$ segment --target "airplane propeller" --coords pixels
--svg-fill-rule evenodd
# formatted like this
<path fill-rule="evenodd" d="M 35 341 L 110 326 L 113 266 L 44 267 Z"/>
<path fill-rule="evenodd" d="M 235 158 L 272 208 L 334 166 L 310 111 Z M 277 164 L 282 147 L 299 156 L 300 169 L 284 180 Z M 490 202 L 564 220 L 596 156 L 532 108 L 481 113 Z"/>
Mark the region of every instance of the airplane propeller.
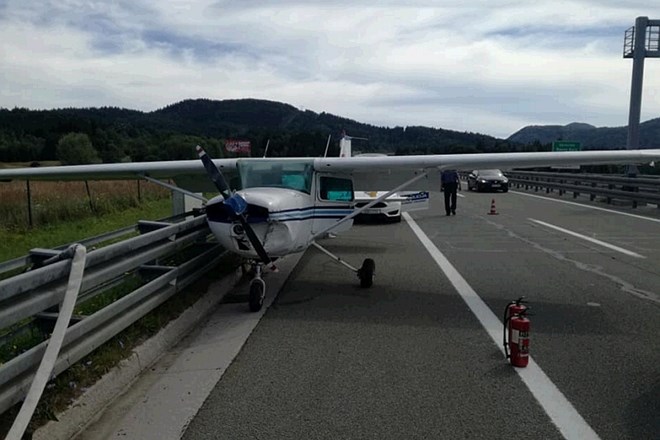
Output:
<path fill-rule="evenodd" d="M 215 165 L 202 147 L 196 145 L 196 150 L 209 176 L 216 186 L 224 199 L 223 203 L 229 208 L 240 223 L 246 233 L 248 239 L 257 253 L 263 264 L 267 266 L 273 271 L 278 271 L 272 259 L 268 255 L 263 245 L 252 228 L 247 221 L 245 214 L 247 207 L 247 202 L 237 194 L 231 195 L 230 188 L 219 169 Z"/>
<path fill-rule="evenodd" d="M 198 145 L 196 148 L 197 153 L 203 164 L 209 176 L 214 183 L 225 200 L 229 199 L 231 195 L 229 186 L 225 180 L 223 175 L 215 165 L 202 147 Z"/>

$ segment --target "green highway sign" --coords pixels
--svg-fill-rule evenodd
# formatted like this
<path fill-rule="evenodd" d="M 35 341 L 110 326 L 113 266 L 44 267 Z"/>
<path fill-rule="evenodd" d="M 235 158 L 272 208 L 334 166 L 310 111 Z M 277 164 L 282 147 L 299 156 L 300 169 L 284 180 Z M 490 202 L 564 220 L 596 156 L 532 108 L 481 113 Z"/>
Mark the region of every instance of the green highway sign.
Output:
<path fill-rule="evenodd" d="M 556 141 L 552 143 L 552 151 L 581 151 L 581 146 L 580 142 L 568 141 Z"/>

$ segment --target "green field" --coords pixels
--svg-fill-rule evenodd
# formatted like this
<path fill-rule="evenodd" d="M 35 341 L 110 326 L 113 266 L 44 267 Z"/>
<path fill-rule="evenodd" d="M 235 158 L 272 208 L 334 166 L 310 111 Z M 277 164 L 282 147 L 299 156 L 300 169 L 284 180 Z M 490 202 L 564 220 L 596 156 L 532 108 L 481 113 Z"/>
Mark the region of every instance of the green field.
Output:
<path fill-rule="evenodd" d="M 30 249 L 38 247 L 43 248 L 50 248 L 69 243 L 134 224 L 139 220 L 153 220 L 171 215 L 171 202 L 169 198 L 145 201 L 134 207 L 101 215 L 91 216 L 69 220 L 31 229 L 8 229 L 0 227 L 0 262 L 26 255 Z"/>

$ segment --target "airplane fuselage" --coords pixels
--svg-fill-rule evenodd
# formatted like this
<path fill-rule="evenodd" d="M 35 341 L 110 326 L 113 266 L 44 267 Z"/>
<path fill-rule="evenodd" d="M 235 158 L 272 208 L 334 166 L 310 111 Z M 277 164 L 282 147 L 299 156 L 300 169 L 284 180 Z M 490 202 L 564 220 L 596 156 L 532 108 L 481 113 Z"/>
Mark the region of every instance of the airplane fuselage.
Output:
<path fill-rule="evenodd" d="M 316 197 L 314 193 L 310 194 L 286 188 L 264 187 L 254 187 L 235 192 L 247 202 L 248 208 L 245 217 L 269 255 L 273 257 L 280 257 L 305 250 L 310 244 L 315 234 L 353 212 L 353 207 L 351 203 L 324 202 Z M 207 205 L 207 214 L 209 227 L 221 245 L 232 252 L 246 258 L 258 258 L 239 220 L 227 214 L 226 210 L 221 209 L 223 198 L 219 196 L 210 200 Z M 340 232 L 350 228 L 352 221 L 348 221 L 333 232 Z"/>

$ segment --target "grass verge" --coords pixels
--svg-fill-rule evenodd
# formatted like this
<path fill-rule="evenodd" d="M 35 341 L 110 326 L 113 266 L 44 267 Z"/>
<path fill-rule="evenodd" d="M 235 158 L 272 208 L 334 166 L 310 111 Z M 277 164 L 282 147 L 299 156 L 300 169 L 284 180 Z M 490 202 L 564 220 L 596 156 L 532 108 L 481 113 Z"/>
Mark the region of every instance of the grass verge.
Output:
<path fill-rule="evenodd" d="M 147 219 L 151 220 L 166 217 L 171 214 L 171 202 L 168 198 L 157 200 L 145 201 L 138 206 L 121 211 L 107 214 L 97 217 L 91 217 L 68 221 L 54 225 L 41 227 L 37 229 L 19 231 L 0 228 L 0 243 L 4 243 L 0 250 L 0 262 L 5 261 L 25 255 L 33 248 L 50 248 L 73 242 L 81 237 L 90 237 L 131 225 L 142 219 Z"/>

